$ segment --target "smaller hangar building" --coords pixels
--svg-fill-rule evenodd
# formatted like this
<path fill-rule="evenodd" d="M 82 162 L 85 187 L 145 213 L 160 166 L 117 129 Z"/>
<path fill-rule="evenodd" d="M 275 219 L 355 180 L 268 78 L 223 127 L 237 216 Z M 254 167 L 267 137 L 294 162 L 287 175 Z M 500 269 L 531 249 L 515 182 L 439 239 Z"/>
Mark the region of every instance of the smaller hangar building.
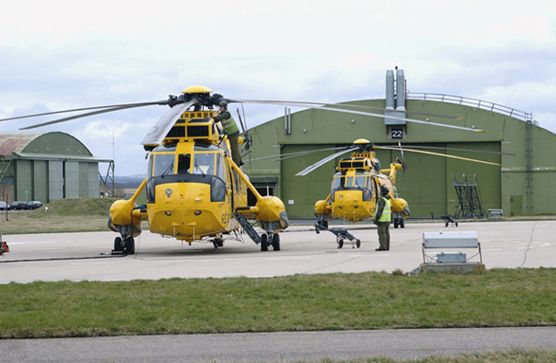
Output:
<path fill-rule="evenodd" d="M 36 200 L 43 202 L 66 198 L 82 198 L 99 196 L 99 172 L 98 163 L 103 162 L 110 162 L 110 160 L 96 159 L 84 144 L 72 135 L 61 132 L 51 132 L 43 134 L 0 134 L 0 199 L 10 202 L 17 200 L 25 201 Z"/>

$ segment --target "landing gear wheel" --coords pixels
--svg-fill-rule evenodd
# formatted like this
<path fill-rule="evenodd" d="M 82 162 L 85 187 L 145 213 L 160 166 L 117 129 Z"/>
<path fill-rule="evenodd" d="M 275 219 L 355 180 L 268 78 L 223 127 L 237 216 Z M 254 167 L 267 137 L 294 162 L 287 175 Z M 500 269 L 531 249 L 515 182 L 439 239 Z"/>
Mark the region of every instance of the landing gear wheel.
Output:
<path fill-rule="evenodd" d="M 124 242 L 124 246 L 123 251 L 125 255 L 131 255 L 135 254 L 135 245 L 133 237 L 127 237 Z"/>
<path fill-rule="evenodd" d="M 114 251 L 122 251 L 123 248 L 122 239 L 121 237 L 116 237 L 114 240 Z"/>
<path fill-rule="evenodd" d="M 214 238 L 212 241 L 215 249 L 218 249 L 219 247 L 223 247 L 224 242 L 223 239 L 219 238 Z"/>
<path fill-rule="evenodd" d="M 399 222 L 399 226 L 402 228 L 405 228 L 405 222 L 403 218 L 401 218 Z"/>
<path fill-rule="evenodd" d="M 396 228 L 397 229 L 399 225 L 399 221 L 398 218 L 394 218 L 393 223 L 394 228 Z"/>
<path fill-rule="evenodd" d="M 328 220 L 323 220 L 322 223 L 323 226 L 327 229 L 328 229 Z"/>
<path fill-rule="evenodd" d="M 342 248 L 344 244 L 344 240 L 342 239 L 338 239 L 337 242 L 338 249 L 342 249 Z"/>
<path fill-rule="evenodd" d="M 267 234 L 262 234 L 261 237 L 261 251 L 266 252 L 264 251 L 268 251 L 268 238 Z"/>
<path fill-rule="evenodd" d="M 356 247 L 359 248 L 360 248 L 361 244 L 361 242 L 358 238 L 356 241 Z"/>
<path fill-rule="evenodd" d="M 272 246 L 274 251 L 280 251 L 280 239 L 279 234 L 275 233 L 277 234 L 273 234 L 272 239 Z"/>

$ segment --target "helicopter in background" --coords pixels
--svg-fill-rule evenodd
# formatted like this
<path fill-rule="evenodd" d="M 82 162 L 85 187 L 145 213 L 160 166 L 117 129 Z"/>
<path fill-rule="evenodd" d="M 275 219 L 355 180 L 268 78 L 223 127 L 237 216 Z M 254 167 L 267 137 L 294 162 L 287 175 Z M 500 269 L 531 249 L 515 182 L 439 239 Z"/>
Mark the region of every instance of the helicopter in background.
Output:
<path fill-rule="evenodd" d="M 315 229 L 318 234 L 321 230 L 329 231 L 336 236 L 338 248 L 342 248 L 346 239 L 350 241 L 353 246 L 360 247 L 361 241 L 345 228 L 335 227 L 329 228 L 328 219 L 338 219 L 354 223 L 366 219 L 373 218 L 382 187 L 386 188 L 390 197 L 394 228 L 405 227 L 404 218 L 411 216 L 408 202 L 399 196 L 396 187 L 398 172 L 406 170 L 407 165 L 403 159 L 403 152 L 418 153 L 496 166 L 501 164 L 476 159 L 410 148 L 402 148 L 401 143 L 396 147 L 374 145 L 369 140 L 361 138 L 354 141 L 352 146 L 343 148 L 309 166 L 296 174 L 298 176 L 304 176 L 333 160 L 347 153 L 352 153 L 350 158 L 341 159 L 332 178 L 332 182 L 330 192 L 325 199 L 316 201 L 314 205 L 314 213 L 317 218 Z M 385 169 L 381 168 L 381 164 L 376 155 L 375 150 L 400 150 L 402 158 L 398 158 Z"/>
<path fill-rule="evenodd" d="M 86 112 L 21 128 L 25 130 L 100 114 L 147 106 L 171 106 L 170 110 L 156 123 L 141 142 L 149 157 L 147 176 L 129 199 L 116 200 L 110 208 L 108 223 L 109 228 L 120 235 L 114 239 L 114 251 L 126 254 L 135 254 L 135 239 L 141 232 L 141 221 L 148 221 L 150 231 L 190 243 L 201 240 L 210 240 L 216 249 L 223 246 L 225 236 L 238 233 L 243 229 L 255 243 L 260 245 L 261 251 L 268 251 L 269 245 L 275 250 L 280 250 L 279 233 L 288 227 L 289 222 L 283 202 L 275 196 L 261 196 L 250 182 L 248 177 L 230 157 L 230 144 L 227 136 L 221 133 L 214 120 L 218 112 L 214 108 L 223 100 L 229 103 L 279 105 L 316 108 L 324 110 L 381 118 L 383 114 L 369 111 L 377 107 L 344 104 L 336 105 L 314 102 L 240 99 L 228 99 L 204 86 L 192 86 L 187 88 L 178 96 L 170 95 L 166 100 L 87 107 L 41 113 L 0 119 L 5 121 L 74 112 Z M 483 132 L 477 129 L 392 116 L 410 123 L 431 125 L 477 132 Z M 147 204 L 139 206 L 135 203 L 142 190 L 146 190 Z M 249 206 L 247 195 L 248 191 L 253 194 L 256 202 Z M 245 145 L 249 146 L 249 137 L 242 121 Z M 260 235 L 252 226 L 250 219 L 263 229 Z M 325 205 L 322 211 L 324 217 L 326 210 Z"/>

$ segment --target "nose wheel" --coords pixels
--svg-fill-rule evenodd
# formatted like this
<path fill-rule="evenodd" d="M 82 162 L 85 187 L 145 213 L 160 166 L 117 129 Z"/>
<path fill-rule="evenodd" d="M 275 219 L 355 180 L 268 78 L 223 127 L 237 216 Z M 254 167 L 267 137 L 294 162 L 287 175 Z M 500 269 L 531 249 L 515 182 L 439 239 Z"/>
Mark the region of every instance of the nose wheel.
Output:
<path fill-rule="evenodd" d="M 265 252 L 268 251 L 270 245 L 274 251 L 280 251 L 280 238 L 279 234 L 276 233 L 268 235 L 266 233 L 261 235 L 261 251 Z"/>
<path fill-rule="evenodd" d="M 405 228 L 405 222 L 403 218 L 404 217 L 399 216 L 395 216 L 393 219 L 393 224 L 394 228 Z"/>
<path fill-rule="evenodd" d="M 135 254 L 135 247 L 134 238 L 132 237 L 127 237 L 122 239 L 121 237 L 116 237 L 114 241 L 114 249 L 112 250 L 112 254 L 117 254 L 130 255 Z"/>
<path fill-rule="evenodd" d="M 219 248 L 224 246 L 224 240 L 221 238 L 216 238 L 212 240 L 213 245 L 215 250 Z"/>

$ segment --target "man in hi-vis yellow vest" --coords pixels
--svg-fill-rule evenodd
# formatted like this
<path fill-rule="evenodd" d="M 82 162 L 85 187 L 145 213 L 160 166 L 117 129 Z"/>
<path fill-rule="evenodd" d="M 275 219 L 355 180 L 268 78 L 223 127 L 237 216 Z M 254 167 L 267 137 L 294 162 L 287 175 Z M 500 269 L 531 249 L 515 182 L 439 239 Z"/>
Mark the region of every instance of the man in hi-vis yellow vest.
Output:
<path fill-rule="evenodd" d="M 380 197 L 377 203 L 374 218 L 374 222 L 377 226 L 377 230 L 379 238 L 379 248 L 376 249 L 376 251 L 388 251 L 390 246 L 390 241 L 389 228 L 391 221 L 391 202 L 389 192 L 385 186 L 380 186 Z"/>
<path fill-rule="evenodd" d="M 230 142 L 231 151 L 233 160 L 238 166 L 242 166 L 243 164 L 238 140 L 239 136 L 239 129 L 235 121 L 232 117 L 230 112 L 227 109 L 227 102 L 223 100 L 219 102 L 219 114 L 213 118 L 215 122 L 220 122 L 222 126 L 224 134 L 227 135 Z"/>

